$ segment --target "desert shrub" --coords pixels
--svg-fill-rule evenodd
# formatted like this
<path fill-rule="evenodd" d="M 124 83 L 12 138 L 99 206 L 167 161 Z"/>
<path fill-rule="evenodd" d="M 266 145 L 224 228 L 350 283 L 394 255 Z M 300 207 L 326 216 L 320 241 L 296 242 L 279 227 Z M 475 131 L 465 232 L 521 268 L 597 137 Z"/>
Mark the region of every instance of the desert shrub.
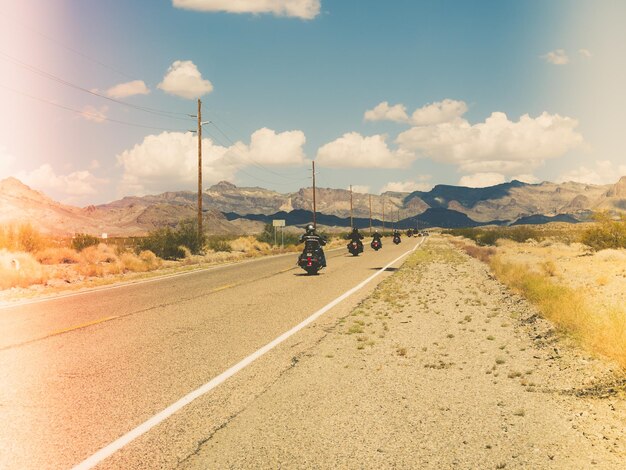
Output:
<path fill-rule="evenodd" d="M 207 242 L 207 248 L 215 252 L 231 252 L 232 250 L 231 243 L 232 237 L 218 236 L 211 236 L 213 237 L 208 237 Z"/>
<path fill-rule="evenodd" d="M 90 246 L 81 251 L 80 255 L 82 260 L 87 263 L 114 263 L 118 261 L 118 257 L 112 247 L 110 247 L 103 243 L 98 244 L 100 245 L 94 246 Z"/>
<path fill-rule="evenodd" d="M 43 249 L 48 245 L 48 241 L 29 223 L 16 226 L 10 225 L 0 227 L 0 247 L 12 251 L 22 251 L 31 253 Z"/>
<path fill-rule="evenodd" d="M 518 226 L 506 229 L 501 232 L 501 238 L 506 238 L 511 239 L 517 242 L 522 243 L 532 239 L 532 240 L 541 241 L 542 237 L 539 231 L 529 226 Z"/>
<path fill-rule="evenodd" d="M 484 247 L 475 245 L 465 244 L 461 245 L 461 249 L 465 252 L 470 256 L 475 258 L 485 263 L 489 261 L 493 255 L 495 255 L 496 251 L 493 247 Z"/>
<path fill-rule="evenodd" d="M 607 249 L 613 249 L 626 248 L 626 216 L 622 215 L 621 219 L 617 221 L 611 219 L 608 213 L 600 213 L 593 215 L 596 222 L 594 226 L 584 231 L 581 238 L 582 243 L 597 251 Z"/>
<path fill-rule="evenodd" d="M 496 228 L 492 229 L 466 228 L 446 230 L 444 233 L 456 236 L 461 236 L 473 240 L 478 244 L 484 246 L 495 246 L 498 239 L 510 239 L 522 243 L 532 239 L 539 241 L 543 238 L 538 230 L 528 226 L 515 226 L 517 227 Z"/>
<path fill-rule="evenodd" d="M 124 271 L 137 272 L 145 272 L 153 270 L 157 268 L 161 265 L 159 258 L 150 251 L 144 251 L 138 254 L 128 251 L 120 254 L 119 259 L 123 266 Z"/>
<path fill-rule="evenodd" d="M 3 249 L 0 252 L 0 289 L 2 290 L 14 287 L 27 287 L 34 284 L 44 284 L 48 279 L 48 275 L 44 269 L 30 253 L 13 253 Z"/>
<path fill-rule="evenodd" d="M 58 248 L 47 248 L 41 251 L 38 251 L 35 255 L 36 259 L 42 264 L 48 265 L 63 264 L 74 264 L 80 262 L 80 256 L 74 249 L 63 247 Z"/>
<path fill-rule="evenodd" d="M 261 252 L 266 251 L 270 249 L 270 245 L 264 242 L 259 241 L 257 237 L 251 236 L 247 236 L 245 237 L 240 237 L 232 241 L 230 244 L 233 251 L 246 253 L 255 252 Z"/>
<path fill-rule="evenodd" d="M 154 253 L 148 250 L 144 250 L 139 253 L 140 259 L 148 266 L 149 270 L 153 270 L 159 268 L 162 264 L 161 259 L 157 257 Z"/>
<path fill-rule="evenodd" d="M 79 252 L 83 251 L 85 248 L 97 245 L 100 243 L 100 238 L 87 234 L 81 233 L 77 233 L 72 239 L 71 243 L 71 247 L 75 250 Z"/>
<path fill-rule="evenodd" d="M 205 236 L 199 237 L 197 230 L 197 221 L 193 220 L 186 220 L 180 222 L 175 230 L 169 227 L 161 228 L 152 232 L 137 244 L 137 251 L 149 250 L 162 259 L 168 259 L 173 260 L 186 257 L 184 247 L 192 254 L 201 253 L 204 242 Z"/>

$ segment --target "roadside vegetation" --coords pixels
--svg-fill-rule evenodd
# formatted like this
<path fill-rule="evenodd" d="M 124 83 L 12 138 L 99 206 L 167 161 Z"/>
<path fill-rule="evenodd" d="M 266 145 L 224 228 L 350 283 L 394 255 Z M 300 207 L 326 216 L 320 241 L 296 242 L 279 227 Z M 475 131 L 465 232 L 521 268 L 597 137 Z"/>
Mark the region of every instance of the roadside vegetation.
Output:
<path fill-rule="evenodd" d="M 523 238 L 517 228 L 492 230 L 498 235 L 492 244 L 493 235 L 485 238 L 485 229 L 478 229 L 446 231 L 449 235 L 464 236 L 454 240 L 455 245 L 467 254 L 488 264 L 498 280 L 531 301 L 545 318 L 551 321 L 559 331 L 573 338 L 590 351 L 614 360 L 626 371 L 626 217 L 615 221 L 605 213 L 596 214 L 594 223 L 581 226 L 528 227 Z M 534 231 L 539 235 L 523 239 Z"/>
<path fill-rule="evenodd" d="M 280 232 L 277 237 L 278 245 L 274 246 L 273 226 L 266 226 L 264 231 L 257 236 L 208 235 L 198 239 L 196 220 L 184 220 L 175 227 L 160 228 L 143 237 L 112 238 L 104 239 L 85 233 L 76 234 L 71 238 L 50 237 L 42 234 L 29 223 L 0 226 L 0 290 L 7 294 L 10 288 L 28 288 L 28 291 L 17 291 L 9 296 L 36 294 L 44 289 L 52 291 L 86 285 L 94 285 L 120 280 L 122 276 L 134 278 L 156 270 L 170 271 L 235 261 L 247 258 L 285 252 L 295 252 L 299 250 L 299 234 L 284 230 L 284 247 L 280 246 Z M 329 247 L 334 246 L 336 241 L 331 237 Z"/>

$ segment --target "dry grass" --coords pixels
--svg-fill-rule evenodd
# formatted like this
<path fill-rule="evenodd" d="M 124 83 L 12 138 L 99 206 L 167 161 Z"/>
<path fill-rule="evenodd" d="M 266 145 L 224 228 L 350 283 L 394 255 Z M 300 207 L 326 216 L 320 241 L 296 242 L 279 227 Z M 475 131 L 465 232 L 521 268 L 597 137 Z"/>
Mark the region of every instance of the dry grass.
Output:
<path fill-rule="evenodd" d="M 49 275 L 39 262 L 30 253 L 12 253 L 4 249 L 0 250 L 0 288 L 2 290 L 14 287 L 27 287 L 33 284 L 42 284 L 48 281 Z"/>
<path fill-rule="evenodd" d="M 247 253 L 252 252 L 266 252 L 271 250 L 270 245 L 266 243 L 258 241 L 254 236 L 247 236 L 245 237 L 240 237 L 234 240 L 230 241 L 230 244 L 232 251 L 239 252 Z"/>
<path fill-rule="evenodd" d="M 527 266 L 504 262 L 497 256 L 491 259 L 491 268 L 499 280 L 527 298 L 538 307 L 543 316 L 555 324 L 558 329 L 571 335 L 592 352 L 598 353 L 617 361 L 622 368 L 626 369 L 626 309 L 617 306 L 608 308 L 591 304 L 583 291 L 574 289 L 554 281 L 548 276 L 530 270 Z"/>

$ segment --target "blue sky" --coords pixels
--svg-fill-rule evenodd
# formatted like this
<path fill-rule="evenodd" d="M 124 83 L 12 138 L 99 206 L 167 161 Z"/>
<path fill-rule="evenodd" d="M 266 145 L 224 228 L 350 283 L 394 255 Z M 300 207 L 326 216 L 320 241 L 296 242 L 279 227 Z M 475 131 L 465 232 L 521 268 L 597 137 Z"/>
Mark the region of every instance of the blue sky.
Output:
<path fill-rule="evenodd" d="M 285 192 L 309 185 L 310 160 L 317 160 L 319 186 L 345 188 L 351 184 L 363 191 L 427 189 L 439 183 L 479 186 L 520 178 L 529 182 L 574 180 L 591 183 L 613 183 L 626 172 L 626 154 L 623 147 L 626 63 L 622 46 L 626 39 L 619 18 L 626 18 L 624 2 L 512 0 L 467 1 L 275 0 L 74 1 L 66 0 L 3 1 L 0 55 L 0 97 L 5 105 L 0 112 L 0 177 L 14 176 L 62 201 L 81 205 L 106 202 L 122 196 L 195 188 L 195 134 L 185 132 L 196 125 L 186 114 L 196 114 L 196 95 L 202 98 L 204 118 L 205 188 L 224 178 L 243 186 L 261 186 Z M 77 90 L 75 86 L 160 113 L 147 112 Z"/>

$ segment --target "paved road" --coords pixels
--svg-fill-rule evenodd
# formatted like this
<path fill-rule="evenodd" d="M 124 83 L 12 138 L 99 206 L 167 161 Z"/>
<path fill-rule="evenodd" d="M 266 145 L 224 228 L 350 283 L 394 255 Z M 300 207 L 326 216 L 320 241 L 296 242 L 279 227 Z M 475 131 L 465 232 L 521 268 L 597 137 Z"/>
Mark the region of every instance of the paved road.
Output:
<path fill-rule="evenodd" d="M 70 468 L 280 335 L 414 246 L 418 241 L 407 238 L 399 247 L 387 242 L 379 253 L 369 251 L 355 259 L 341 250 L 328 253 L 329 267 L 320 276 L 310 277 L 294 265 L 295 255 L 280 256 L 132 285 L 0 309 L 0 423 L 0 468 Z M 269 373 L 257 378 L 252 368 L 200 401 L 202 414 L 195 403 L 102 464 L 102 468 L 173 466 L 188 455 L 211 426 L 219 426 L 220 417 L 262 391 L 264 382 L 275 380 Z M 263 369 L 280 374 L 281 366 Z"/>

